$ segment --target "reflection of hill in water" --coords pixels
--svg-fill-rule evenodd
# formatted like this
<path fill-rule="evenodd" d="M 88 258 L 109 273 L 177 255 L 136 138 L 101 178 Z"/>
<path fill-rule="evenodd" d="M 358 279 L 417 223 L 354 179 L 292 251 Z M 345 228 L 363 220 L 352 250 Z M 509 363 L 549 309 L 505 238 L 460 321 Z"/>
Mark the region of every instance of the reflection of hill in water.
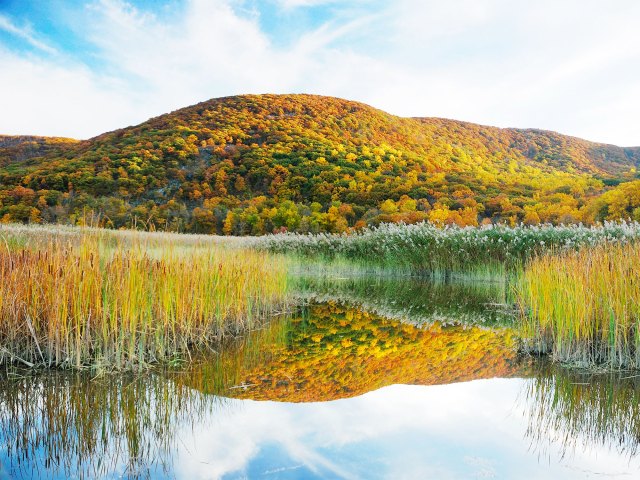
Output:
<path fill-rule="evenodd" d="M 204 392 L 249 399 L 300 402 L 323 401 L 355 396 L 393 384 L 411 384 L 422 385 L 441 384 L 483 378 L 516 376 L 522 374 L 528 364 L 517 357 L 513 333 L 508 329 L 491 329 L 470 325 L 443 325 L 436 322 L 422 328 L 333 302 L 309 305 L 288 321 L 285 335 L 275 342 L 255 342 L 256 336 L 233 351 L 225 352 L 214 362 L 206 361 L 178 376 L 175 381 Z M 218 371 L 234 372 L 226 378 L 226 391 L 218 375 Z"/>
<path fill-rule="evenodd" d="M 508 301 L 509 286 L 501 282 L 466 282 L 462 281 L 438 282 L 407 278 L 364 277 L 330 278 L 319 276 L 307 276 L 294 279 L 292 287 L 295 296 L 302 301 L 321 302 L 336 302 L 387 318 L 417 325 L 430 324 L 436 322 L 443 324 L 470 324 L 491 326 L 511 324 L 514 319 L 513 310 Z"/>

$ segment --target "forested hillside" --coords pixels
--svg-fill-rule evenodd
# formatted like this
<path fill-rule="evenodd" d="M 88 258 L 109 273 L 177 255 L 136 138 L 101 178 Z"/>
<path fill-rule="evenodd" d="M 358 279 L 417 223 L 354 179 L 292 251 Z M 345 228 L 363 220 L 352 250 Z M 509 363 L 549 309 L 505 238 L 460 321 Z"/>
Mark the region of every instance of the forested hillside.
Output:
<path fill-rule="evenodd" d="M 41 157 L 49 154 L 60 156 L 69 145 L 77 143 L 77 140 L 57 137 L 21 136 L 14 136 L 0 135 L 0 167 L 22 162 L 35 157 Z"/>
<path fill-rule="evenodd" d="M 359 103 L 334 98 L 308 95 L 250 95 L 215 99 L 160 116 L 139 125 L 107 133 L 83 142 L 56 138 L 0 136 L 0 219 L 4 222 L 94 222 L 103 226 L 177 230 L 202 233 L 259 234 L 279 230 L 340 232 L 355 227 L 386 222 L 430 220 L 435 223 L 469 225 L 492 221 L 536 223 L 592 222 L 616 218 L 640 218 L 640 182 L 635 169 L 640 162 L 640 148 L 619 148 L 539 130 L 502 129 L 436 118 L 400 118 Z"/>

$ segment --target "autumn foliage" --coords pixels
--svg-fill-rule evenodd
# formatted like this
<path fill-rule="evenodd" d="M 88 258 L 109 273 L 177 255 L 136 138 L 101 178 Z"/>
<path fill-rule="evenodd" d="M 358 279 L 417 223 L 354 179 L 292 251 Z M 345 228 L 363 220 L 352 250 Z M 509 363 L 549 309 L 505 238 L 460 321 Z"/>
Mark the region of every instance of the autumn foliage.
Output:
<path fill-rule="evenodd" d="M 606 219 L 640 219 L 640 184 L 634 181 L 640 150 L 593 143 L 551 132 L 495 128 L 448 120 L 428 118 L 399 118 L 356 102 L 311 95 L 248 95 L 211 100 L 85 141 L 31 137 L 0 137 L 0 220 L 6 222 L 39 222 L 86 223 L 113 228 L 159 229 L 231 235 L 255 235 L 277 231 L 336 232 L 387 222 L 415 223 L 426 220 L 438 225 L 472 225 L 498 221 L 514 224 L 597 222 Z M 631 199 L 622 206 L 616 193 Z"/>

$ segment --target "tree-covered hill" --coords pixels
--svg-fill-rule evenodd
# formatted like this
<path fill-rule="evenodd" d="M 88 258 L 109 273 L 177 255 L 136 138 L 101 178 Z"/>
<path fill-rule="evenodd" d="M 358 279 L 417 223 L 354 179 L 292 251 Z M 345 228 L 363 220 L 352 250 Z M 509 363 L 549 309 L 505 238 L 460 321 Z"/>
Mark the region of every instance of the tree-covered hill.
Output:
<path fill-rule="evenodd" d="M 35 157 L 41 157 L 47 155 L 60 155 L 69 146 L 78 142 L 77 140 L 65 138 L 55 137 L 27 136 L 14 136 L 0 135 L 0 167 L 8 166 L 9 164 L 20 163 Z"/>
<path fill-rule="evenodd" d="M 104 226 L 167 229 L 206 233 L 257 234 L 284 229 L 302 231 L 343 231 L 349 228 L 390 221 L 474 224 L 484 221 L 527 222 L 592 222 L 609 218 L 640 217 L 640 203 L 626 193 L 638 190 L 638 183 L 624 184 L 623 195 L 600 196 L 622 182 L 633 181 L 640 158 L 640 148 L 620 148 L 538 130 L 503 129 L 444 119 L 396 117 L 363 104 L 335 98 L 310 95 L 247 95 L 214 99 L 155 118 L 141 124 L 82 141 L 36 137 L 0 137 L 0 217 L 2 221 L 97 222 Z M 629 204 L 610 206 L 609 198 L 626 198 Z"/>

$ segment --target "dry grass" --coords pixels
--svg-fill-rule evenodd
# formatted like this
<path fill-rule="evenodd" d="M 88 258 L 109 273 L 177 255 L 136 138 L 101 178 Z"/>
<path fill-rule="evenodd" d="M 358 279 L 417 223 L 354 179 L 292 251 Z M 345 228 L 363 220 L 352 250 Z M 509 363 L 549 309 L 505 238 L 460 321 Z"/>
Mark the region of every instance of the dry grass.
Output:
<path fill-rule="evenodd" d="M 0 232 L 4 245 L 0 250 L 0 361 L 20 362 L 29 365 L 72 367 L 93 366 L 122 369 L 142 366 L 187 355 L 195 349 L 202 348 L 230 333 L 237 334 L 251 327 L 281 306 L 285 300 L 286 272 L 280 258 L 246 250 L 233 249 L 211 242 L 184 241 L 177 235 L 117 233 L 89 230 L 60 235 L 47 229 L 30 229 L 27 236 L 4 226 Z"/>
<path fill-rule="evenodd" d="M 519 285 L 519 297 L 524 313 L 524 337 L 530 340 L 529 348 L 544 353 L 550 352 L 559 361 L 591 366 L 601 364 L 616 368 L 640 368 L 640 244 L 609 244 L 556 255 L 548 254 L 528 263 Z"/>

